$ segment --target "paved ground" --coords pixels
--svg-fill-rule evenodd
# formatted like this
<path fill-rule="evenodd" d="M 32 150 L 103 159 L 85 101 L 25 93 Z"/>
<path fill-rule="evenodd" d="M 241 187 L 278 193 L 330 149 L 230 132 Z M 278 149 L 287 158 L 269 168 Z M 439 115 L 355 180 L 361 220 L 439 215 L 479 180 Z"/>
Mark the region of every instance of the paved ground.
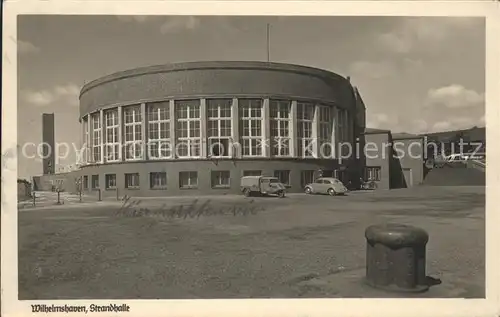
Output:
<path fill-rule="evenodd" d="M 431 186 L 465 186 L 469 185 L 478 186 L 484 186 L 486 181 L 486 174 L 484 170 L 482 171 L 478 169 L 470 167 L 467 167 L 466 163 L 462 162 L 457 162 L 453 164 L 449 163 L 441 168 L 435 168 L 431 170 L 424 180 L 424 185 Z"/>
<path fill-rule="evenodd" d="M 427 274 L 442 280 L 442 284 L 432 287 L 430 291 L 417 296 L 434 297 L 484 297 L 485 265 L 484 187 L 418 187 L 412 189 L 357 193 L 344 197 L 292 195 L 286 198 L 246 198 L 237 196 L 201 197 L 195 206 L 205 205 L 204 213 L 197 208 L 187 215 L 192 198 L 145 199 L 135 208 L 136 214 L 132 217 L 133 207 L 120 211 L 120 202 L 110 201 L 82 205 L 72 204 L 19 210 L 19 299 L 157 298 L 354 297 L 392 297 L 400 295 L 375 291 L 363 284 L 365 257 L 364 228 L 374 223 L 397 222 L 419 226 L 427 230 L 430 236 L 427 252 Z"/>

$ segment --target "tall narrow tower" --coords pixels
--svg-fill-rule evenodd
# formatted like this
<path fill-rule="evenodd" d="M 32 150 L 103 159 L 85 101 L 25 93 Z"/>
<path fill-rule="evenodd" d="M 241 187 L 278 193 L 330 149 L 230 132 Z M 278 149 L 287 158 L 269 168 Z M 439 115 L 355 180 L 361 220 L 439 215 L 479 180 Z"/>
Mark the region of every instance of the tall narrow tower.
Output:
<path fill-rule="evenodd" d="M 42 134 L 43 158 L 42 162 L 43 166 L 43 174 L 54 174 L 55 168 L 55 122 L 53 113 L 44 113 L 42 116 Z"/>

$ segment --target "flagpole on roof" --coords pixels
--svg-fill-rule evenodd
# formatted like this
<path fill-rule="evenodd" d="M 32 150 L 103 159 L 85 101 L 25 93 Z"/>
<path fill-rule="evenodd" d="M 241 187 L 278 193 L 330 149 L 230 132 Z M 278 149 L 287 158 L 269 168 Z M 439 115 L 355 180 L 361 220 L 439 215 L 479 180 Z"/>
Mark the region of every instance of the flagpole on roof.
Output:
<path fill-rule="evenodd" d="M 271 24 L 267 23 L 267 31 L 266 29 L 267 33 L 267 61 L 270 62 L 270 25 Z"/>

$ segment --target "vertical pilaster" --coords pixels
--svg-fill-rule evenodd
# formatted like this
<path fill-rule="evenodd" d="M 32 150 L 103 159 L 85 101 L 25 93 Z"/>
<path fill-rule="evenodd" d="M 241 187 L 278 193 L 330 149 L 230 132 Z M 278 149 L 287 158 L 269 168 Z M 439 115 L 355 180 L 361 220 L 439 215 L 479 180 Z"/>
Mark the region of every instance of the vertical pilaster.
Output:
<path fill-rule="evenodd" d="M 262 127 L 262 156 L 266 157 L 270 157 L 271 155 L 270 146 L 271 142 L 270 137 L 270 118 L 269 99 L 267 98 L 263 100 L 263 107 L 262 112 L 263 116 Z"/>
<path fill-rule="evenodd" d="M 291 116 L 290 120 L 289 131 L 290 138 L 289 147 L 290 154 L 293 158 L 298 156 L 297 136 L 298 138 L 297 129 L 297 101 L 292 101 L 291 106 L 290 116 Z"/>
<path fill-rule="evenodd" d="M 91 123 L 91 115 L 89 114 L 85 117 L 87 117 L 87 123 L 86 121 L 87 126 L 86 145 L 86 155 L 87 163 L 90 163 L 92 160 L 92 146 L 91 142 L 92 138 Z"/>
<path fill-rule="evenodd" d="M 119 145 L 118 158 L 119 161 L 123 161 L 123 150 L 124 146 L 123 137 L 123 108 L 122 106 L 118 106 L 117 108 L 118 116 L 117 114 L 118 120 L 118 141 Z"/>
<path fill-rule="evenodd" d="M 200 154 L 201 158 L 206 158 L 207 156 L 207 122 L 206 124 L 207 118 L 206 100 L 207 99 L 204 98 L 200 99 L 200 119 L 201 117 L 200 124 Z"/>
<path fill-rule="evenodd" d="M 312 134 L 313 144 L 312 148 L 313 152 L 313 157 L 316 158 L 318 157 L 319 147 L 319 129 L 320 129 L 319 125 L 319 121 L 320 109 L 319 105 L 314 105 L 314 112 L 312 128 Z"/>
<path fill-rule="evenodd" d="M 104 153 L 105 147 L 104 136 L 105 132 L 104 113 L 105 112 L 102 109 L 99 111 L 100 121 L 100 162 L 101 164 L 105 162 L 105 157 Z"/>
<path fill-rule="evenodd" d="M 85 139 L 86 139 L 85 131 L 86 127 L 86 122 L 84 121 L 84 117 L 81 117 L 80 122 L 80 128 L 81 132 L 80 141 L 80 152 L 81 154 L 76 158 L 79 160 L 78 164 L 83 164 L 84 157 L 81 157 L 85 154 L 86 155 L 85 147 L 86 145 Z"/>
<path fill-rule="evenodd" d="M 175 142 L 176 144 L 175 133 L 176 122 L 175 109 L 175 101 L 173 100 L 169 100 L 169 115 L 170 123 L 169 127 L 170 133 L 170 138 L 169 143 L 171 154 L 171 158 L 175 158 L 176 156 L 176 149 Z"/>
<path fill-rule="evenodd" d="M 348 132 L 347 137 L 348 141 L 352 146 L 354 142 L 354 135 L 352 117 L 352 112 L 350 111 L 346 111 L 346 124 Z"/>
<path fill-rule="evenodd" d="M 106 163 L 108 159 L 108 151 L 109 151 L 107 135 L 107 123 L 106 112 L 104 109 L 101 122 L 101 126 L 102 130 L 101 138 L 103 145 L 103 151 L 101 151 L 102 155 L 102 160 L 105 164 Z"/>
<path fill-rule="evenodd" d="M 344 129 L 345 131 L 344 124 L 344 110 L 342 109 L 337 108 L 337 121 L 336 134 L 338 146 L 337 157 L 338 155 L 338 160 L 339 164 L 342 164 L 344 149 L 343 143 L 345 138 L 345 134 Z"/>
<path fill-rule="evenodd" d="M 84 137 L 85 133 L 84 128 L 84 121 L 82 116 L 79 121 L 80 125 L 80 137 L 79 144 L 80 148 L 82 148 L 84 143 Z"/>
<path fill-rule="evenodd" d="M 337 134 L 338 118 L 338 111 L 337 107 L 335 107 L 331 110 L 333 110 L 333 114 L 331 131 L 332 157 L 333 158 L 337 158 L 338 154 L 337 152 L 338 146 Z"/>
<path fill-rule="evenodd" d="M 348 115 L 348 111 L 344 109 L 342 112 L 343 113 L 342 129 L 343 129 L 342 134 L 343 138 L 342 142 L 348 143 L 350 139 L 349 138 L 349 130 Z M 348 148 L 349 147 L 345 146 L 346 149 L 342 151 L 342 155 L 346 154 L 347 156 L 348 152 Z"/>
<path fill-rule="evenodd" d="M 230 145 L 229 152 L 230 157 L 236 158 L 240 158 L 242 152 L 240 139 L 239 132 L 239 104 L 237 98 L 233 98 L 232 102 L 231 111 L 232 120 L 231 133 L 232 140 Z"/>
<path fill-rule="evenodd" d="M 141 147 L 142 155 L 141 159 L 146 160 L 148 159 L 147 152 L 147 134 L 146 136 L 147 130 L 147 124 L 146 103 L 141 103 L 141 131 Z"/>

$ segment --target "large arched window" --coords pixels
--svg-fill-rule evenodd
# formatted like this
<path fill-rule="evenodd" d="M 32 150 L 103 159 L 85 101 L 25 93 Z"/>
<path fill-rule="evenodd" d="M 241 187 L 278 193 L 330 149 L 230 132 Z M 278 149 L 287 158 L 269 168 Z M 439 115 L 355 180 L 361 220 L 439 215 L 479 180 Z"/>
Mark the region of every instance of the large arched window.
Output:
<path fill-rule="evenodd" d="M 279 156 L 285 157 L 290 156 L 290 134 L 291 118 L 291 104 L 289 101 L 275 100 L 270 100 L 270 128 L 271 140 L 270 144 L 272 149 L 271 150 L 272 155 L 274 156 L 281 157 Z"/>
<path fill-rule="evenodd" d="M 169 101 L 162 101 L 164 102 L 159 102 L 148 104 L 147 108 L 148 118 L 148 158 L 154 159 L 169 158 L 172 152 L 170 138 L 170 110 Z"/>
<path fill-rule="evenodd" d="M 333 116 L 333 109 L 331 106 L 319 105 L 319 134 L 318 138 L 319 146 L 319 156 L 322 158 L 332 158 L 332 147 L 335 146 L 332 141 Z"/>
<path fill-rule="evenodd" d="M 348 118 L 348 114 L 347 110 L 343 109 L 339 109 L 337 113 L 338 113 L 337 123 L 338 141 L 339 143 L 344 144 L 350 144 L 349 125 Z M 349 155 L 349 146 L 345 145 L 344 146 L 340 146 L 340 155 L 344 156 Z"/>
<path fill-rule="evenodd" d="M 207 109 L 208 147 L 208 152 L 209 157 L 230 157 L 230 150 L 232 134 L 232 99 L 209 99 L 206 101 Z"/>
<path fill-rule="evenodd" d="M 100 163 L 101 161 L 101 156 L 102 132 L 101 127 L 102 129 L 102 124 L 100 116 L 100 112 L 96 112 L 91 115 L 92 140 L 92 161 L 96 163 Z"/>
<path fill-rule="evenodd" d="M 141 110 L 140 106 L 128 106 L 123 108 L 124 124 L 124 133 L 125 155 L 125 160 L 135 160 L 143 158 L 142 141 L 142 119 Z"/>
<path fill-rule="evenodd" d="M 90 162 L 91 158 L 90 155 L 91 151 L 90 136 L 89 128 L 89 124 L 88 119 L 89 121 L 89 116 L 85 116 L 82 120 L 83 124 L 83 146 L 82 150 L 85 152 L 81 154 L 85 155 L 79 159 L 85 160 L 85 164 L 86 163 Z"/>
<path fill-rule="evenodd" d="M 298 154 L 299 157 L 314 157 L 313 142 L 313 127 L 315 107 L 314 103 L 308 103 L 299 102 L 297 105 L 297 132 Z"/>
<path fill-rule="evenodd" d="M 105 111 L 104 115 L 105 125 L 105 141 L 106 161 L 110 162 L 119 161 L 119 151 L 120 145 L 118 136 L 119 132 L 118 111 L 117 108 Z"/>
<path fill-rule="evenodd" d="M 177 156 L 181 158 L 199 158 L 201 155 L 201 131 L 200 100 L 182 100 L 175 102 L 176 116 L 176 148 Z"/>
<path fill-rule="evenodd" d="M 242 155 L 248 157 L 262 156 L 263 154 L 263 111 L 263 104 L 262 99 L 239 99 L 240 132 L 242 148 Z"/>

